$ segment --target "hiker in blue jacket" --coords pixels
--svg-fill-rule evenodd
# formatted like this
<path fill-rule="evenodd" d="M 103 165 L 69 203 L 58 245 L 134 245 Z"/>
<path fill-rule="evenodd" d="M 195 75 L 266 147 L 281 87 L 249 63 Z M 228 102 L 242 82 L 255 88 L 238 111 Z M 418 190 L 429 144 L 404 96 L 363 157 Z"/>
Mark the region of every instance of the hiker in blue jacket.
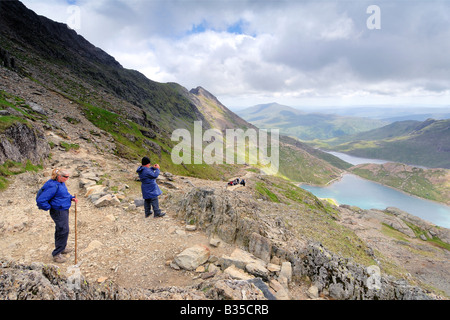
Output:
<path fill-rule="evenodd" d="M 162 193 L 156 182 L 156 178 L 160 175 L 160 168 L 158 164 L 156 164 L 153 166 L 150 165 L 150 160 L 148 157 L 144 157 L 141 162 L 143 164 L 137 170 L 138 175 L 141 182 L 141 189 L 144 201 L 145 216 L 146 218 L 152 215 L 152 206 L 155 218 L 161 217 L 165 215 L 165 213 L 162 213 L 159 207 L 159 202 L 158 198 Z"/>
<path fill-rule="evenodd" d="M 69 209 L 73 201 L 78 203 L 78 199 L 70 194 L 65 184 L 70 175 L 67 170 L 54 169 L 52 173 L 52 177 L 44 184 L 42 193 L 38 197 L 36 201 L 39 208 L 46 211 L 50 210 L 50 215 L 55 223 L 55 248 L 52 253 L 53 260 L 58 263 L 62 263 L 67 260 L 61 254 L 66 254 L 72 251 L 72 249 L 66 248 L 69 232 Z"/>

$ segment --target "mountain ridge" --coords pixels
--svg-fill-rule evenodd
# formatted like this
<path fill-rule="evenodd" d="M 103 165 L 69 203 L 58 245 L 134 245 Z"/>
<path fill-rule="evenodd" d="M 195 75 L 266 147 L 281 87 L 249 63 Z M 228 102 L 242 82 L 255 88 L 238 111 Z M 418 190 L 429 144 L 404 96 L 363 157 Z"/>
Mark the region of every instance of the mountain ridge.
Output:
<path fill-rule="evenodd" d="M 348 116 L 341 116 L 330 113 L 323 113 L 319 111 L 307 111 L 299 110 L 289 106 L 281 105 L 277 103 L 271 103 L 258 105 L 235 112 L 247 121 L 259 127 L 272 127 L 280 129 L 280 133 L 300 139 L 304 141 L 319 139 L 326 139 L 343 136 L 343 135 L 362 132 L 385 125 L 387 122 L 366 118 L 360 118 Z"/>
<path fill-rule="evenodd" d="M 450 168 L 450 147 L 450 119 L 437 120 L 433 119 L 428 119 L 422 122 L 410 120 L 397 122 L 388 125 L 384 127 L 361 133 L 357 135 L 342 137 L 313 144 L 336 151 L 347 153 L 352 155 L 366 158 L 381 159 L 397 162 L 434 168 Z"/>

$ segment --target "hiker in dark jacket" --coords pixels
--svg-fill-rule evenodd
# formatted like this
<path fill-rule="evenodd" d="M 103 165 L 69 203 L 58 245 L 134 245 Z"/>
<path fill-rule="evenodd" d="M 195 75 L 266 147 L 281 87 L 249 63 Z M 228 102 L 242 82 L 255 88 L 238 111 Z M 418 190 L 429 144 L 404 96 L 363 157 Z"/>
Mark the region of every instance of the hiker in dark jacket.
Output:
<path fill-rule="evenodd" d="M 158 164 L 156 164 L 153 166 L 150 165 L 150 160 L 147 156 L 142 159 L 142 165 L 137 170 L 138 175 L 141 182 L 141 189 L 144 201 L 145 216 L 146 218 L 152 215 L 152 209 L 153 207 L 154 216 L 155 218 L 164 216 L 166 213 L 162 213 L 159 207 L 159 202 L 158 198 L 162 193 L 156 182 L 156 178 L 160 175 L 160 168 Z"/>
<path fill-rule="evenodd" d="M 69 193 L 65 183 L 71 174 L 66 170 L 54 169 L 50 180 L 45 183 L 42 192 L 36 200 L 38 207 L 46 211 L 50 210 L 50 215 L 55 223 L 55 248 L 52 253 L 53 260 L 58 263 L 62 263 L 67 260 L 61 255 L 69 253 L 73 250 L 66 247 L 69 233 L 69 209 L 73 201 L 78 203 L 78 199 L 73 196 Z"/>

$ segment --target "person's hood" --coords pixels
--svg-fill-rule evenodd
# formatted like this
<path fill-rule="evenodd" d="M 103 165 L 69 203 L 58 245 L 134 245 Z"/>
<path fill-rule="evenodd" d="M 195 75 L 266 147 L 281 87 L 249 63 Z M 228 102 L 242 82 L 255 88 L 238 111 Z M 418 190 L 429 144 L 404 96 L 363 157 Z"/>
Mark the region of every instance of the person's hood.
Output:
<path fill-rule="evenodd" d="M 143 171 L 145 169 L 143 168 L 147 168 L 145 167 L 141 166 L 135 171 L 139 173 Z"/>

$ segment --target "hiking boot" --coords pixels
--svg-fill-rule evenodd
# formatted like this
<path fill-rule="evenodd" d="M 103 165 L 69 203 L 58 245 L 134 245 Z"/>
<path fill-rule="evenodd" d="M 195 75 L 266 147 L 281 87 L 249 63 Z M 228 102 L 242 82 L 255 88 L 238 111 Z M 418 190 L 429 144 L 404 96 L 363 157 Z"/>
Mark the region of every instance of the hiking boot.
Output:
<path fill-rule="evenodd" d="M 151 217 L 150 216 L 154 213 L 152 212 L 148 213 L 150 214 L 145 214 L 145 218 Z"/>
<path fill-rule="evenodd" d="M 60 253 L 63 254 L 68 254 L 72 252 L 74 250 L 70 248 L 67 248 L 65 249 Z"/>
<path fill-rule="evenodd" d="M 157 218 L 165 216 L 166 213 L 161 213 L 158 215 L 155 214 L 154 218 Z"/>
<path fill-rule="evenodd" d="M 61 254 L 57 254 L 57 255 L 53 257 L 53 261 L 57 263 L 64 263 L 66 261 L 66 257 L 65 259 Z"/>

